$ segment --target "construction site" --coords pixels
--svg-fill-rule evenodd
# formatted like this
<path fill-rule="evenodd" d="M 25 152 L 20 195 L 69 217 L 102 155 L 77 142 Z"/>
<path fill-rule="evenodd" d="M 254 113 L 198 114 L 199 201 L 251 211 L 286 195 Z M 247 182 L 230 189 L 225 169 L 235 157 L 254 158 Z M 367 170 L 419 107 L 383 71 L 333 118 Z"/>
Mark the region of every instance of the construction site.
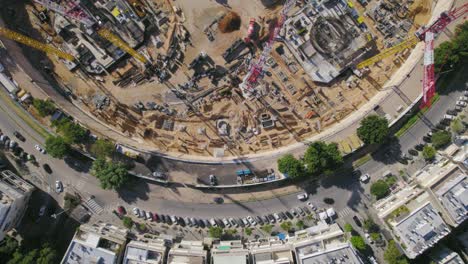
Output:
<path fill-rule="evenodd" d="M 41 33 L 42 39 L 33 40 L 12 29 L 0 28 L 0 35 L 20 42 L 46 52 L 54 69 L 54 76 L 70 96 L 84 104 L 95 117 L 125 134 L 161 152 L 218 157 L 237 156 L 274 150 L 304 140 L 326 129 L 356 111 L 382 89 L 383 85 L 406 59 L 418 39 L 407 40 L 430 18 L 432 2 L 428 0 L 288 0 L 284 1 L 236 0 L 229 1 L 103 0 L 92 1 L 78 0 L 35 0 L 25 6 L 33 27 Z M 349 153 L 363 143 L 354 135 L 349 138 L 348 143 L 339 145 L 342 153 Z M 381 51 L 393 47 L 399 47 L 377 59 L 371 59 Z"/>

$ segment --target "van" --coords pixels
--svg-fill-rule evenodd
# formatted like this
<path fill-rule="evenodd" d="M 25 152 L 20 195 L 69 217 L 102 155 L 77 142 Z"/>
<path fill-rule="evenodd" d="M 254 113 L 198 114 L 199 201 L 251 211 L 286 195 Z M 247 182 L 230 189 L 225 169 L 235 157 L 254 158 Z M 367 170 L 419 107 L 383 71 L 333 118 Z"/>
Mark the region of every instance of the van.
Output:
<path fill-rule="evenodd" d="M 445 114 L 443 118 L 446 120 L 453 120 L 454 118 L 454 116 L 453 115 Z"/>

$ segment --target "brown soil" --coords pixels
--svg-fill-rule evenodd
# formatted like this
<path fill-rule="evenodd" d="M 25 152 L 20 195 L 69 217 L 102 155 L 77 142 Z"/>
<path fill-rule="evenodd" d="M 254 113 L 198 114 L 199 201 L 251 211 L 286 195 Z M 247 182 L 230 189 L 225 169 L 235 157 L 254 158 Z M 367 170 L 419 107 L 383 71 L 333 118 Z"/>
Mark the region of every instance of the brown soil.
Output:
<path fill-rule="evenodd" d="M 219 21 L 218 25 L 219 29 L 222 33 L 227 33 L 232 32 L 239 29 L 241 25 L 241 20 L 240 16 L 236 13 L 232 11 L 228 13 Z"/>

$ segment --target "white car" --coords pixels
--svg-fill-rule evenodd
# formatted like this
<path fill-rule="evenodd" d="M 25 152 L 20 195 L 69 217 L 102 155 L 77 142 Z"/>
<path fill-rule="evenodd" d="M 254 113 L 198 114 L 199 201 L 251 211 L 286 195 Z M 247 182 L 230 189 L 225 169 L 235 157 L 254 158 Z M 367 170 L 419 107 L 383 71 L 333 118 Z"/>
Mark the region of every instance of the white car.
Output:
<path fill-rule="evenodd" d="M 33 147 L 36 147 L 34 148 L 40 152 L 40 153 L 45 154 L 46 154 L 46 151 L 38 145 L 37 144 Z"/>
<path fill-rule="evenodd" d="M 249 216 L 247 216 L 248 221 L 254 226 L 258 225 L 257 224 L 257 223 L 253 217 Z"/>
<path fill-rule="evenodd" d="M 61 181 L 56 181 L 55 183 L 56 193 L 60 193 L 63 192 L 63 185 Z"/>
<path fill-rule="evenodd" d="M 216 222 L 212 217 L 209 221 L 211 225 L 211 226 L 216 227 L 218 226 Z"/>
<path fill-rule="evenodd" d="M 278 222 L 282 222 L 283 219 L 276 213 L 273 214 L 273 215 L 276 221 Z"/>
<path fill-rule="evenodd" d="M 360 181 L 364 183 L 368 181 L 370 179 L 370 175 L 366 173 L 366 174 L 360 176 Z"/>
<path fill-rule="evenodd" d="M 306 193 L 301 193 L 303 194 L 298 194 L 297 197 L 298 200 L 303 201 L 308 199 L 308 194 Z"/>
<path fill-rule="evenodd" d="M 246 219 L 248 218 L 242 218 L 242 223 L 243 221 L 244 226 L 250 226 L 250 222 Z"/>
<path fill-rule="evenodd" d="M 225 218 L 223 218 L 222 221 L 225 226 L 226 227 L 230 227 L 231 225 L 227 219 Z"/>
<path fill-rule="evenodd" d="M 468 102 L 468 97 L 464 96 L 460 96 L 459 99 L 461 101 L 463 101 Z"/>
<path fill-rule="evenodd" d="M 316 206 L 311 203 L 313 202 L 308 202 L 307 204 L 311 209 L 311 210 L 315 211 L 318 209 L 315 207 Z"/>
<path fill-rule="evenodd" d="M 462 101 L 457 101 L 456 104 L 456 106 L 466 107 L 468 104 L 466 102 Z"/>
<path fill-rule="evenodd" d="M 137 207 L 133 208 L 133 212 L 135 216 L 140 217 L 140 213 L 139 208 L 135 208 Z"/>

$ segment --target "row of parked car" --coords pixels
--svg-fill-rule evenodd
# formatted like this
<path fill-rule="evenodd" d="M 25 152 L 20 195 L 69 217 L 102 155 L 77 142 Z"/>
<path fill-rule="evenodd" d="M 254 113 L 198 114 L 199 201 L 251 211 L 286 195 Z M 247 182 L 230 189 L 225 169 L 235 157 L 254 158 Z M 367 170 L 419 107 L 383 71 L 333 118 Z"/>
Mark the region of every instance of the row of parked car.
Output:
<path fill-rule="evenodd" d="M 136 207 L 132 211 L 135 216 L 149 221 L 168 224 L 170 225 L 174 224 L 184 226 L 204 228 L 215 226 L 235 228 L 240 227 L 245 227 L 269 224 L 280 223 L 280 222 L 296 218 L 304 217 L 307 215 L 312 214 L 312 211 L 316 211 L 318 209 L 309 201 L 306 206 L 300 207 L 296 207 L 288 211 L 269 214 L 262 216 L 249 216 L 242 218 L 227 218 L 217 219 L 213 218 L 207 219 L 201 219 L 193 217 L 182 217 L 170 215 L 159 214 L 148 211 L 142 210 Z M 118 214 L 122 216 L 126 214 L 126 209 L 120 205 L 117 209 Z"/>

